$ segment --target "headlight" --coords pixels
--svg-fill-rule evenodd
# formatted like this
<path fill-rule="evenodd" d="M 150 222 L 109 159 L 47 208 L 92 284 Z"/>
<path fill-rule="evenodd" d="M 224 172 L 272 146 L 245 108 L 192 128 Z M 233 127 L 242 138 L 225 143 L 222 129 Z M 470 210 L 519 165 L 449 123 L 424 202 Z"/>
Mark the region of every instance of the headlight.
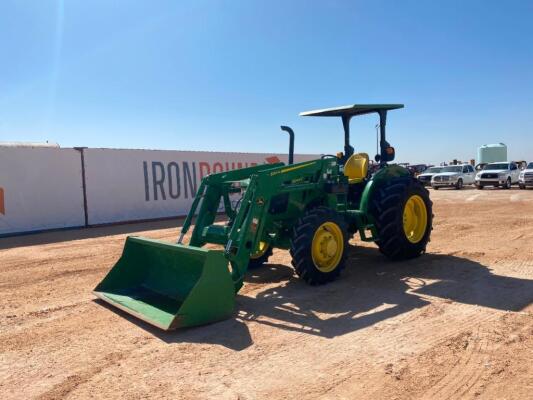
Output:
<path fill-rule="evenodd" d="M 479 173 L 475 176 L 475 180 L 480 180 L 481 178 L 481 174 Z"/>
<path fill-rule="evenodd" d="M 519 176 L 520 179 L 523 179 L 525 175 L 524 171 L 523 173 L 522 171 Z"/>

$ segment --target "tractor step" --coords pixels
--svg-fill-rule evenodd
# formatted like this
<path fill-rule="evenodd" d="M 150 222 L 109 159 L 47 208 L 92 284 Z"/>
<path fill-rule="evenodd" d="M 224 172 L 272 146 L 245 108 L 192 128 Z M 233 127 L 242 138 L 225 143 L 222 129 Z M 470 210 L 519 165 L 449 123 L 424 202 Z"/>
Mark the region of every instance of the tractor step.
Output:
<path fill-rule="evenodd" d="M 205 242 L 210 243 L 225 245 L 228 239 L 229 227 L 222 225 L 209 225 L 203 229 L 202 234 L 202 238 Z"/>

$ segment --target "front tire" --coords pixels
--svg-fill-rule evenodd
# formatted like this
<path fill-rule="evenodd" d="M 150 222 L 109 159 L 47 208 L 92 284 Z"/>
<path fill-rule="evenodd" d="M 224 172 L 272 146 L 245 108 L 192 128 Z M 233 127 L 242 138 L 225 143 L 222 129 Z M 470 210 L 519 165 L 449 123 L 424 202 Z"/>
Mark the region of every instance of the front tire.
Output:
<path fill-rule="evenodd" d="M 455 189 L 458 190 L 459 190 L 463 188 L 463 181 L 462 179 L 458 179 L 457 184 L 456 182 Z"/>
<path fill-rule="evenodd" d="M 342 217 L 334 211 L 325 207 L 318 207 L 308 211 L 297 223 L 293 230 L 293 235 L 291 241 L 290 253 L 292 257 L 292 264 L 298 276 L 309 284 L 316 285 L 327 283 L 337 278 L 345 265 L 349 238 L 347 225 Z"/>
<path fill-rule="evenodd" d="M 396 178 L 388 182 L 379 188 L 371 205 L 371 212 L 374 218 L 379 238 L 376 242 L 381 252 L 392 260 L 402 260 L 414 258 L 424 253 L 431 234 L 433 217 L 432 210 L 432 203 L 429 197 L 429 192 L 417 182 L 408 178 Z"/>
<path fill-rule="evenodd" d="M 523 190 L 527 189 L 526 188 L 526 186 L 522 184 L 519 184 L 519 188 Z"/>
<path fill-rule="evenodd" d="M 512 184 L 510 176 L 509 178 L 507 178 L 504 188 L 505 189 L 511 189 Z"/>
<path fill-rule="evenodd" d="M 255 254 L 251 255 L 248 266 L 249 269 L 253 269 L 261 267 L 263 264 L 267 263 L 269 258 L 273 253 L 272 247 L 266 242 L 260 242 L 258 251 Z"/>

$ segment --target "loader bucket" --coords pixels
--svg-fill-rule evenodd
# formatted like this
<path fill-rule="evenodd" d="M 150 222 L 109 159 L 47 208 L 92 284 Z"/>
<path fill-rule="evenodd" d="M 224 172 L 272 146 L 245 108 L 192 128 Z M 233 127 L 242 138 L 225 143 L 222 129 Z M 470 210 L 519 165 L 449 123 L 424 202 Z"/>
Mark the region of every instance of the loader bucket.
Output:
<path fill-rule="evenodd" d="M 118 308 L 164 330 L 200 325 L 228 318 L 232 314 L 235 300 L 235 290 L 228 267 L 228 262 L 221 251 L 168 243 L 137 237 L 128 237 L 121 257 L 105 278 L 94 290 L 94 294 L 101 299 Z"/>

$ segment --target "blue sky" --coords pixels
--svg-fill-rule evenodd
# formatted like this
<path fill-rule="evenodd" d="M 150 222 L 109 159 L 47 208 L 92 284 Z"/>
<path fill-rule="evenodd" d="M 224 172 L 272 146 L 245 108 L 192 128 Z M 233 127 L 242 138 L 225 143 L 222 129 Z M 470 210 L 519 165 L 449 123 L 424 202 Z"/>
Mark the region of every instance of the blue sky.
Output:
<path fill-rule="evenodd" d="M 340 120 L 298 117 L 299 111 L 356 103 L 405 103 L 405 109 L 389 113 L 388 140 L 396 147 L 398 161 L 435 162 L 474 158 L 479 144 L 500 142 L 508 144 L 510 158 L 533 160 L 533 1 L 231 1 L 112 1 L 105 0 L 25 1 L 3 0 L 0 4 L 0 141 L 55 141 L 64 147 L 74 146 L 262 152 L 287 152 L 287 136 L 278 129 L 282 123 L 295 128 L 297 153 L 334 153 L 343 148 Z M 356 149 L 375 153 L 375 115 L 352 120 L 352 143 Z"/>

